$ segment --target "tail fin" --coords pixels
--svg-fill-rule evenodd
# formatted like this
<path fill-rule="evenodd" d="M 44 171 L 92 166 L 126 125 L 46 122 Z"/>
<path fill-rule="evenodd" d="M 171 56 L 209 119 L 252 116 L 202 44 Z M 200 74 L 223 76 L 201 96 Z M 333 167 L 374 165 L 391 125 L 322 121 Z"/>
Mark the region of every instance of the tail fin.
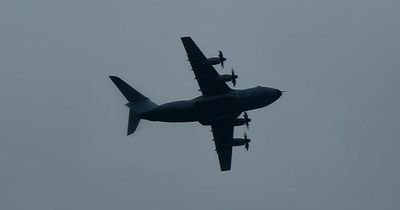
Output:
<path fill-rule="evenodd" d="M 140 119 L 140 114 L 151 110 L 158 106 L 157 105 L 149 99 L 130 86 L 128 84 L 118 77 L 114 76 L 109 76 L 110 78 L 129 102 L 130 103 L 126 104 L 129 108 L 130 109 L 127 135 L 129 135 L 133 133 L 136 129 L 138 125 L 141 118 Z"/>
<path fill-rule="evenodd" d="M 129 119 L 128 124 L 127 135 L 129 135 L 135 132 L 136 129 L 140 121 L 140 118 L 136 112 L 134 112 L 131 108 L 129 111 Z"/>

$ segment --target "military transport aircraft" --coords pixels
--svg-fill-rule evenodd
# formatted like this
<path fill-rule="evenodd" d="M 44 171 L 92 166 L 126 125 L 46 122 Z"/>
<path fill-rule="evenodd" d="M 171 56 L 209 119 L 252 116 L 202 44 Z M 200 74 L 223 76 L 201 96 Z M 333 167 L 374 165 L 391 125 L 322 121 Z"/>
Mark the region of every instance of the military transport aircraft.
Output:
<path fill-rule="evenodd" d="M 110 76 L 110 78 L 129 102 L 125 105 L 129 107 L 129 117 L 127 135 L 132 134 L 136 129 L 140 120 L 143 119 L 151 121 L 172 122 L 198 122 L 205 126 L 211 126 L 221 171 L 226 171 L 231 169 L 232 147 L 239 146 L 243 146 L 248 150 L 250 141 L 245 133 L 244 138 L 233 138 L 234 126 L 249 125 L 250 119 L 245 111 L 261 108 L 266 106 L 274 102 L 281 96 L 283 91 L 272 88 L 259 86 L 252 88 L 241 90 L 233 90 L 225 82 L 232 82 L 235 87 L 237 76 L 232 69 L 232 74 L 219 75 L 213 65 L 221 64 L 223 67 L 225 59 L 221 50 L 218 57 L 207 58 L 190 37 L 181 37 L 183 44 L 196 79 L 200 88 L 202 95 L 191 100 L 177 101 L 160 105 L 157 105 L 149 99 L 130 86 L 118 77 L 114 76 Z M 238 117 L 243 113 L 243 119 Z"/>

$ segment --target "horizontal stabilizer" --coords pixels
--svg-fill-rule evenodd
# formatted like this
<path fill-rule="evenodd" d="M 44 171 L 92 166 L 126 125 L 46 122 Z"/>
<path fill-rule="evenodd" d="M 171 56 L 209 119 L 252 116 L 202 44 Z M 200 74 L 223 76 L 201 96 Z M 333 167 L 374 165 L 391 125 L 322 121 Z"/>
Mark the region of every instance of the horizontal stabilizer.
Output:
<path fill-rule="evenodd" d="M 131 108 L 129 111 L 129 119 L 128 126 L 127 135 L 130 135 L 135 132 L 136 129 L 139 123 L 140 119 L 140 118 Z"/>
<path fill-rule="evenodd" d="M 119 77 L 113 76 L 109 76 L 110 78 L 129 102 L 147 100 L 145 99 L 149 99 L 137 91 L 121 79 Z"/>
<path fill-rule="evenodd" d="M 138 125 L 141 118 L 141 114 L 152 110 L 156 108 L 157 106 L 156 104 L 129 85 L 121 79 L 119 77 L 113 76 L 109 76 L 112 81 L 117 87 L 129 102 L 125 105 L 130 108 L 129 109 L 129 119 L 128 124 L 127 135 L 134 133 Z"/>
<path fill-rule="evenodd" d="M 149 99 L 136 90 L 121 79 L 118 77 L 114 76 L 110 76 L 110 78 L 129 102 L 130 103 L 126 104 L 132 110 L 139 115 L 143 113 L 151 110 L 157 107 L 157 105 Z"/>

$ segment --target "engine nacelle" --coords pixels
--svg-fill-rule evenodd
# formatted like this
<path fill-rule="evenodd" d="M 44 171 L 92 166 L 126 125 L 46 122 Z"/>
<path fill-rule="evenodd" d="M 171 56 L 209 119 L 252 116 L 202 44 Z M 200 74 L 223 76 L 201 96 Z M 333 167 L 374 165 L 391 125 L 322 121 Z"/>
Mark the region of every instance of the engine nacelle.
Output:
<path fill-rule="evenodd" d="M 230 74 L 223 74 L 222 76 L 221 74 L 219 79 L 225 82 L 229 82 L 234 80 L 238 78 L 238 76 L 233 74 L 234 75 Z"/>
<path fill-rule="evenodd" d="M 208 58 L 204 63 L 204 64 L 217 65 L 221 63 L 222 62 L 220 58 L 218 57 L 210 57 L 212 58 Z"/>
<path fill-rule="evenodd" d="M 222 68 L 224 67 L 224 61 L 226 61 L 226 59 L 223 55 L 222 51 L 219 51 L 219 53 L 218 57 L 215 57 L 207 58 L 205 62 L 202 64 L 213 65 L 221 64 Z"/>
<path fill-rule="evenodd" d="M 232 146 L 241 146 L 246 144 L 250 142 L 250 139 L 246 139 L 237 138 L 233 139 Z"/>
<path fill-rule="evenodd" d="M 234 126 L 240 126 L 244 125 L 252 120 L 248 118 L 247 119 L 241 118 L 237 118 L 233 123 Z"/>

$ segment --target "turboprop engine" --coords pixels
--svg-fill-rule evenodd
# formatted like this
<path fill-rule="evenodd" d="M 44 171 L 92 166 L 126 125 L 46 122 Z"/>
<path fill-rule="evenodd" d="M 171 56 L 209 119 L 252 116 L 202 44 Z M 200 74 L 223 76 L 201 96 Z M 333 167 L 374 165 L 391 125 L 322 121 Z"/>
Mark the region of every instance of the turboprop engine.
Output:
<path fill-rule="evenodd" d="M 245 133 L 244 132 L 244 136 L 243 140 L 242 138 L 234 138 L 232 144 L 232 146 L 237 147 L 235 146 L 240 146 L 244 145 L 247 151 L 249 148 L 249 143 L 251 140 L 247 138 L 247 134 Z"/>
<path fill-rule="evenodd" d="M 219 53 L 218 57 L 214 57 L 208 58 L 207 59 L 204 63 L 205 64 L 216 65 L 221 64 L 222 68 L 224 67 L 224 61 L 226 61 L 226 59 L 227 58 L 223 57 L 223 55 L 222 51 L 219 51 Z"/>
<path fill-rule="evenodd" d="M 234 122 L 234 126 L 237 126 L 248 125 L 248 123 L 252 120 L 248 118 L 247 119 L 243 118 L 242 118 L 237 118 Z"/>
<path fill-rule="evenodd" d="M 249 115 L 245 112 L 244 111 L 243 118 L 237 118 L 233 123 L 234 126 L 237 126 L 246 125 L 247 129 L 249 128 L 249 122 L 252 120 L 247 116 Z"/>
<path fill-rule="evenodd" d="M 236 86 L 236 80 L 238 77 L 235 73 L 233 68 L 232 67 L 231 74 L 226 74 L 220 75 L 219 79 L 217 80 L 221 80 L 225 82 L 232 82 L 233 86 Z"/>

